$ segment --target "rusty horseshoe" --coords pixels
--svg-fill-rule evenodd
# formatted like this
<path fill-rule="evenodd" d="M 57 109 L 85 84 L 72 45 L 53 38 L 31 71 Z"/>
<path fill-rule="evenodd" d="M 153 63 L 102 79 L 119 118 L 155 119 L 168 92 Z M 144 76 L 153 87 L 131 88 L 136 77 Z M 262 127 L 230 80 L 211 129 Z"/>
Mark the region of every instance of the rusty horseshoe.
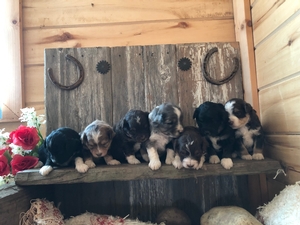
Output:
<path fill-rule="evenodd" d="M 51 68 L 48 68 L 47 71 L 49 77 L 52 83 L 57 87 L 63 90 L 72 90 L 76 88 L 83 82 L 84 78 L 84 72 L 83 67 L 79 61 L 77 59 L 70 55 L 66 54 L 65 57 L 66 60 L 69 60 L 74 63 L 79 71 L 79 79 L 73 84 L 69 86 L 62 85 L 56 81 L 53 75 L 53 72 Z"/>
<path fill-rule="evenodd" d="M 218 52 L 218 48 L 217 47 L 213 47 L 215 48 L 210 49 L 206 55 L 204 59 L 203 66 L 203 75 L 207 81 L 211 83 L 216 85 L 220 85 L 225 83 L 231 80 L 235 75 L 239 68 L 239 59 L 236 57 L 233 58 L 234 62 L 234 68 L 231 74 L 223 79 L 219 80 L 213 79 L 207 71 L 207 69 L 208 63 L 210 58 L 213 53 Z"/>

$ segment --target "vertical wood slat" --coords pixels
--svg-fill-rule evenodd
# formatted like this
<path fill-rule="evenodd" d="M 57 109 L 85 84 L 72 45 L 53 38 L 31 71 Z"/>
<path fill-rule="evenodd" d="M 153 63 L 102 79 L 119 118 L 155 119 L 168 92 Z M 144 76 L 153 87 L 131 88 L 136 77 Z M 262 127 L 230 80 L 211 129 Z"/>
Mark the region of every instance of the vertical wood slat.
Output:
<path fill-rule="evenodd" d="M 172 45 L 132 46 L 108 48 L 103 47 L 93 48 L 51 49 L 45 50 L 45 75 L 47 68 L 52 67 L 55 78 L 63 85 L 70 85 L 76 82 L 78 78 L 78 72 L 75 65 L 65 59 L 65 54 L 70 54 L 80 61 L 84 69 L 85 77 L 83 83 L 76 89 L 69 91 L 60 90 L 52 84 L 46 75 L 45 80 L 47 126 L 47 134 L 60 126 L 68 126 L 80 132 L 95 119 L 101 119 L 113 125 L 130 109 L 140 109 L 146 111 L 150 111 L 156 106 L 164 102 L 169 102 L 178 105 L 182 108 L 184 117 L 184 125 L 196 125 L 192 117 L 194 109 L 204 101 L 212 101 L 224 103 L 231 98 L 236 97 L 243 98 L 241 67 L 233 79 L 222 85 L 214 85 L 207 82 L 203 76 L 202 66 L 204 57 L 211 48 L 218 47 L 218 52 L 213 54 L 208 63 L 208 71 L 213 78 L 220 79 L 230 74 L 234 70 L 233 58 L 236 57 L 240 60 L 239 47 L 238 43 L 197 43 L 199 44 Z M 188 57 L 192 62 L 192 68 L 187 71 L 181 71 L 178 67 L 178 61 L 183 57 Z M 106 74 L 100 74 L 96 69 L 97 63 L 102 60 L 107 61 L 111 66 L 111 70 Z"/>
<path fill-rule="evenodd" d="M 195 179 L 191 178 L 182 180 L 152 179 L 124 182 L 120 181 L 102 182 L 90 184 L 55 185 L 55 204 L 61 203 L 60 210 L 66 218 L 78 215 L 87 211 L 101 214 L 105 214 L 123 217 L 128 215 L 132 220 L 137 218 L 142 221 L 150 221 L 154 222 L 159 213 L 166 208 L 171 206 L 179 208 L 187 214 L 191 220 L 192 224 L 198 224 L 203 213 L 216 206 L 236 205 L 249 210 L 249 198 L 247 176 L 208 176 Z"/>

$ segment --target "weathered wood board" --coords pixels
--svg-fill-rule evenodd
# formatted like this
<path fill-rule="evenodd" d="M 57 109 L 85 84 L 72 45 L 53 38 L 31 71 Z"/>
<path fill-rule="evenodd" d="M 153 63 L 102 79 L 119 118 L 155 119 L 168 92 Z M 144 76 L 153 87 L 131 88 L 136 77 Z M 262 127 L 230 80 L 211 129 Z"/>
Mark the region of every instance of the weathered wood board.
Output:
<path fill-rule="evenodd" d="M 184 125 L 194 125 L 195 123 L 192 117 L 194 109 L 205 101 L 225 102 L 231 98 L 236 97 L 243 98 L 243 87 L 240 67 L 233 79 L 227 83 L 219 86 L 208 83 L 203 76 L 202 66 L 205 55 L 212 47 L 218 47 L 218 53 L 214 53 L 208 63 L 208 71 L 213 78 L 219 79 L 229 75 L 232 71 L 234 66 L 233 57 L 240 59 L 238 43 L 198 43 L 196 44 L 162 45 L 115 47 L 111 48 L 106 47 L 90 48 L 52 49 L 45 49 L 45 83 L 47 134 L 58 127 L 65 126 L 71 127 L 79 132 L 95 119 L 100 119 L 112 124 L 116 123 L 129 109 L 138 109 L 150 111 L 156 106 L 164 102 L 171 102 L 180 106 L 183 111 Z M 76 66 L 64 58 L 66 54 L 73 56 L 81 63 L 84 69 L 85 77 L 81 85 L 76 89 L 69 91 L 61 90 L 54 86 L 47 75 L 47 69 L 52 68 L 56 80 L 62 85 L 70 85 L 78 81 L 78 72 Z M 111 66 L 109 72 L 103 75 L 97 72 L 96 65 L 101 59 L 109 62 Z M 183 56 L 190 59 L 192 63 L 191 69 L 183 71 L 178 68 L 178 62 Z"/>

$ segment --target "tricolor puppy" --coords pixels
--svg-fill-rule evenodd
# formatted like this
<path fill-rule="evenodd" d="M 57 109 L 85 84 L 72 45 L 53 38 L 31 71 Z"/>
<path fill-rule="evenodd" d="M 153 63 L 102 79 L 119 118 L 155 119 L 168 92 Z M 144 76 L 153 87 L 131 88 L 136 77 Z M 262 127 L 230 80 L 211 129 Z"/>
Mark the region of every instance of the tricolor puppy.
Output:
<path fill-rule="evenodd" d="M 125 115 L 114 127 L 115 136 L 114 136 L 111 147 L 110 149 L 113 157 L 114 158 L 122 162 L 127 162 L 130 164 L 139 164 L 140 162 L 135 155 L 140 149 L 141 143 L 142 143 L 149 139 L 150 133 L 150 126 L 148 117 L 149 113 L 139 110 L 132 110 L 134 109 L 128 111 Z"/>
<path fill-rule="evenodd" d="M 260 160 L 264 159 L 263 152 L 264 136 L 261 124 L 259 119 L 255 111 L 250 104 L 241 99 L 235 98 L 230 100 L 225 104 L 225 108 L 229 115 L 230 123 L 231 127 L 235 130 L 235 138 L 236 136 L 235 148 L 236 152 L 242 159 L 251 160 L 251 159 Z"/>
<path fill-rule="evenodd" d="M 205 137 L 202 136 L 198 128 L 192 126 L 188 126 L 186 127 L 185 127 L 183 132 L 180 136 L 179 138 L 173 140 L 173 144 L 175 152 L 175 158 L 173 162 L 172 163 L 175 168 L 180 169 L 183 167 L 189 169 L 198 169 L 202 168 L 205 158 L 206 150 L 207 152 L 208 143 Z"/>
<path fill-rule="evenodd" d="M 72 129 L 67 127 L 62 127 L 53 131 L 45 138 L 44 143 L 40 146 L 39 151 L 39 157 L 40 161 L 44 164 L 42 168 L 40 168 L 39 173 L 44 176 L 49 174 L 55 166 L 59 167 L 63 167 L 70 166 L 75 164 L 76 170 L 81 173 L 85 173 L 88 169 L 87 165 L 83 163 L 82 154 L 82 145 L 79 133 Z"/>
<path fill-rule="evenodd" d="M 110 146 L 112 141 L 115 134 L 112 127 L 104 121 L 100 120 L 95 120 L 85 128 L 81 135 L 81 139 L 83 146 L 83 152 L 84 160 L 85 164 L 91 168 L 95 167 L 99 160 L 103 157 L 107 165 L 116 165 L 121 163 L 113 158 L 109 151 Z"/>
<path fill-rule="evenodd" d="M 171 164 L 174 159 L 174 149 L 167 149 L 166 151 L 166 146 L 173 138 L 177 138 L 183 130 L 182 121 L 182 112 L 180 108 L 170 103 L 163 103 L 152 110 L 149 115 L 149 118 L 151 134 L 148 140 L 142 144 L 142 148 L 146 149 L 149 159 L 149 167 L 153 170 L 158 170 L 161 166 L 161 162 L 159 156 L 166 153 L 166 161 L 165 159 L 166 164 Z"/>
<path fill-rule="evenodd" d="M 202 135 L 206 136 L 209 143 L 208 154 L 210 164 L 211 163 L 219 163 L 221 157 L 221 164 L 225 169 L 229 169 L 233 167 L 232 156 L 234 140 L 235 140 L 234 134 L 234 130 L 230 127 L 228 114 L 225 109 L 223 104 L 208 101 L 201 104 L 194 112 L 193 118 L 196 119 L 197 124 Z"/>

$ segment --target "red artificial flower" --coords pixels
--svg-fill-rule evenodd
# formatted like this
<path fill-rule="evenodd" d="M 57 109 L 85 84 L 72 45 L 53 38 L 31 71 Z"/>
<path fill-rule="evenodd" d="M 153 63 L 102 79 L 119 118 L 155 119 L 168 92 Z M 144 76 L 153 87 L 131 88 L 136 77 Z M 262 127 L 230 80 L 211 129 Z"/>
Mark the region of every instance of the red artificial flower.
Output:
<path fill-rule="evenodd" d="M 38 135 L 38 132 L 36 128 L 34 127 L 29 127 L 21 125 L 20 125 L 18 129 L 10 133 L 8 142 L 12 143 L 16 145 L 21 146 L 25 150 L 31 150 L 36 146 L 40 139 Z"/>
<path fill-rule="evenodd" d="M 0 155 L 0 176 L 8 175 L 10 172 L 10 166 L 9 166 L 7 158 L 3 155 Z"/>
<path fill-rule="evenodd" d="M 16 156 L 15 154 L 11 161 L 12 173 L 14 176 L 17 172 L 22 171 L 28 169 L 34 168 L 38 163 L 39 159 L 37 157 L 31 156 L 24 156 L 17 154 Z"/>

